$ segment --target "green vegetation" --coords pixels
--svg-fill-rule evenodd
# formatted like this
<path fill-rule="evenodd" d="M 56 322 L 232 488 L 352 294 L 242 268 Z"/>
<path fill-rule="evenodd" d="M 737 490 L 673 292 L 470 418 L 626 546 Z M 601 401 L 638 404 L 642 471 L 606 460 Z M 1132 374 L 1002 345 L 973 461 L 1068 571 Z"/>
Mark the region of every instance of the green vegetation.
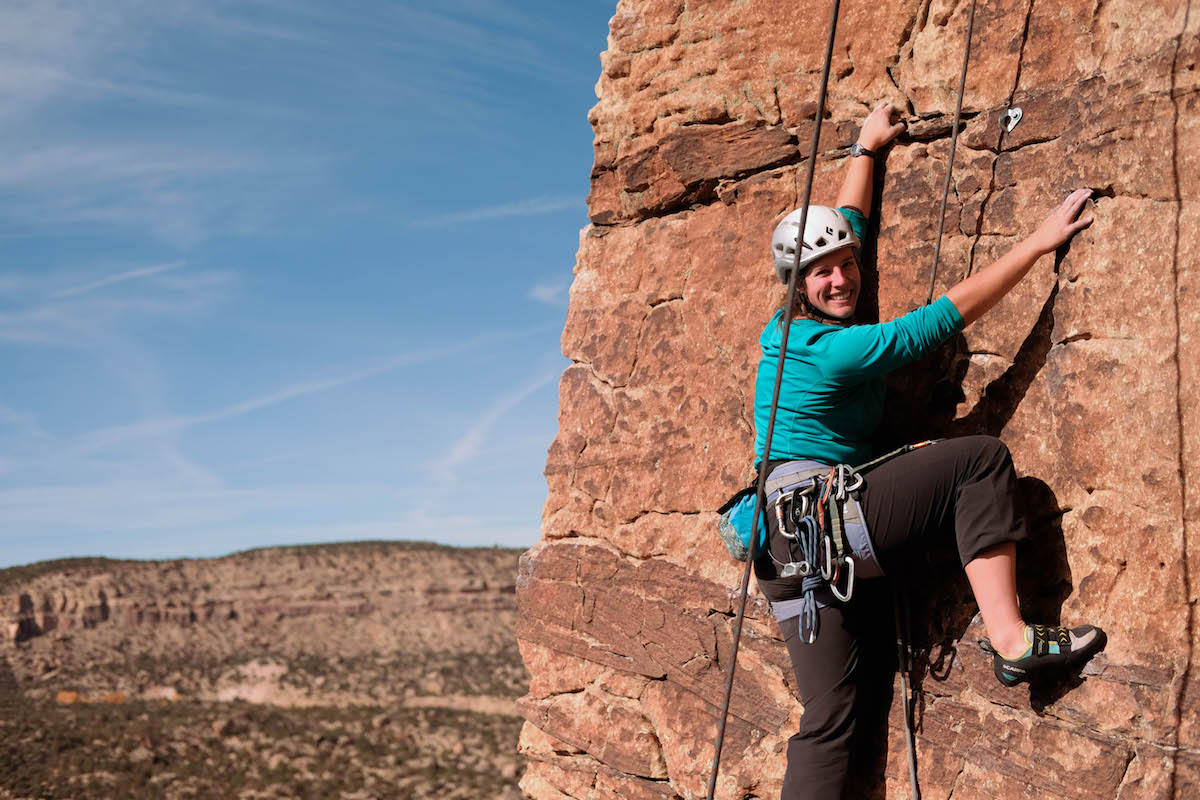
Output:
<path fill-rule="evenodd" d="M 321 690 L 351 692 L 365 685 L 386 686 L 390 695 L 401 697 L 407 695 L 440 695 L 518 697 L 526 691 L 529 679 L 514 640 L 511 645 L 498 652 L 425 652 L 419 660 L 391 655 L 379 655 L 330 658 L 311 653 L 286 658 L 289 670 L 282 680 L 285 684 L 299 688 L 308 688 L 319 678 L 327 679 Z"/>
<path fill-rule="evenodd" d="M 147 702 L 60 705 L 50 702 L 13 701 L 10 695 L 0 722 L 0 788 L 22 797 L 104 800 L 113 797 L 199 798 L 245 796 L 333 798 L 361 793 L 380 798 L 442 797 L 447 798 L 501 797 L 514 789 L 518 772 L 516 748 L 520 719 L 437 709 L 396 710 L 373 707 L 286 709 L 259 705 Z"/>

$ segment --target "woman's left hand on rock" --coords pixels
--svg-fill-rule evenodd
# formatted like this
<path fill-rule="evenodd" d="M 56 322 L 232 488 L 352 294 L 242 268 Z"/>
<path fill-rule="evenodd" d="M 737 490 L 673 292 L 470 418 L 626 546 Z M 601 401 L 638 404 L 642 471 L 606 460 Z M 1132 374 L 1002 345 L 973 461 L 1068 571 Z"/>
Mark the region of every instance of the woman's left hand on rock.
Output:
<path fill-rule="evenodd" d="M 883 147 L 903 131 L 906 127 L 904 122 L 893 120 L 898 118 L 898 112 L 891 103 L 881 102 L 873 109 L 864 122 L 858 140 L 861 145 L 870 150 L 875 151 Z"/>

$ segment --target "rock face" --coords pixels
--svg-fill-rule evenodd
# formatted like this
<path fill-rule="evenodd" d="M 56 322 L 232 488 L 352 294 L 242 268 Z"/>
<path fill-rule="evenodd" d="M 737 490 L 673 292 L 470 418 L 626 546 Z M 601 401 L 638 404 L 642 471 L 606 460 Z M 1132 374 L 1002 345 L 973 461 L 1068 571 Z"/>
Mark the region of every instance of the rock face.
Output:
<path fill-rule="evenodd" d="M 1200 585 L 1200 155 L 1200 14 L 1181 2 L 999 0 L 980 4 L 936 291 L 943 291 L 1031 231 L 1068 189 L 1093 186 L 1095 223 L 1060 258 L 1046 257 L 1001 305 L 934 356 L 895 377 L 890 436 L 898 440 L 981 432 L 1001 436 L 1014 454 L 1036 540 L 1022 552 L 1022 597 L 1029 617 L 1102 624 L 1109 646 L 1079 678 L 1050 689 L 1001 689 L 976 643 L 981 631 L 954 560 L 936 554 L 913 602 L 918 651 L 918 755 L 923 797 L 1183 798 L 1200 796 L 1200 629 L 1194 612 Z M 753 386 L 758 334 L 781 298 L 767 255 L 773 222 L 800 202 L 830 7 L 777 0 L 621 0 L 613 17 L 591 120 L 595 131 L 589 226 L 583 230 L 562 346 L 573 362 L 560 381 L 560 431 L 549 453 L 542 539 L 524 558 L 518 586 L 518 634 L 531 679 L 521 748 L 530 764 L 521 787 L 530 798 L 697 798 L 705 794 L 741 573 L 715 536 L 715 506 L 751 478 Z M 885 99 L 908 111 L 909 133 L 892 148 L 877 182 L 878 237 L 866 300 L 881 320 L 893 318 L 925 302 L 969 4 L 938 1 L 848 2 L 841 9 L 813 201 L 832 203 L 847 152 L 870 105 Z M 757 595 L 748 614 L 717 797 L 778 797 L 786 742 L 801 714 L 779 632 Z M 864 796 L 908 796 L 898 691 L 887 731 L 886 761 Z M 1024 110 L 1018 127 L 1003 134 L 997 120 L 1012 105 Z"/>

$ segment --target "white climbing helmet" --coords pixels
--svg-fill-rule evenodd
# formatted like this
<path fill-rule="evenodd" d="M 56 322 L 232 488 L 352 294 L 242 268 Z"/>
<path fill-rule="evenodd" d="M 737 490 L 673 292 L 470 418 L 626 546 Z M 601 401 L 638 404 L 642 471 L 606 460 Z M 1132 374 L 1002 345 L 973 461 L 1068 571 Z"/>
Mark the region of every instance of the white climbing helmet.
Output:
<path fill-rule="evenodd" d="M 798 263 L 801 269 L 826 254 L 846 246 L 858 247 L 860 243 L 849 222 L 838 210 L 826 206 L 810 205 L 802 243 L 802 253 Z M 772 239 L 772 253 L 776 272 L 781 282 L 787 284 L 792 268 L 796 265 L 795 250 L 802 208 L 788 214 L 775 228 Z"/>

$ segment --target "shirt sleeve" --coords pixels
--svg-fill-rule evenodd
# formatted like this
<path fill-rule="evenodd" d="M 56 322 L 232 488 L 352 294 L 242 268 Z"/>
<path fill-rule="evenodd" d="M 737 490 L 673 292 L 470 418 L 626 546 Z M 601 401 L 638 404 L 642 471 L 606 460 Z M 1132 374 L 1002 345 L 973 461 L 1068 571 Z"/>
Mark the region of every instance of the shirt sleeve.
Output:
<path fill-rule="evenodd" d="M 838 209 L 847 219 L 860 243 L 864 242 L 867 223 L 866 217 L 857 210 L 851 207 L 842 206 Z"/>
<path fill-rule="evenodd" d="M 825 325 L 805 327 L 796 345 L 810 353 L 815 367 L 828 379 L 840 382 L 849 382 L 882 375 L 918 359 L 938 346 L 954 333 L 964 327 L 963 318 L 950 300 L 944 296 L 933 303 L 885 323 L 853 326 L 846 328 Z"/>

